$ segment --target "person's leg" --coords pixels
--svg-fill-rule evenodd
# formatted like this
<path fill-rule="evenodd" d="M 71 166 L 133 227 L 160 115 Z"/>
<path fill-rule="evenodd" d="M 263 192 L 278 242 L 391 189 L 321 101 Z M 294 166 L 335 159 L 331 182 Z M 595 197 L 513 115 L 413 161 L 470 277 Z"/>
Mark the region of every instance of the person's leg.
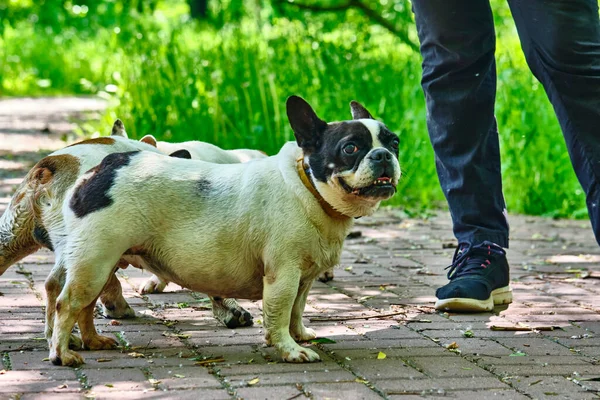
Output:
<path fill-rule="evenodd" d="M 460 243 L 474 244 L 489 241 L 508 248 L 508 224 L 504 214 L 505 206 L 502 189 L 498 135 L 494 114 L 496 88 L 495 49 L 495 34 L 491 9 L 488 0 L 414 0 L 413 5 L 423 59 L 423 74 L 422 83 L 427 105 L 427 122 L 430 138 L 435 151 L 436 165 L 441 186 L 449 205 L 453 221 L 455 235 Z"/>
<path fill-rule="evenodd" d="M 508 0 L 515 21 L 527 61 L 533 73 L 543 85 L 556 113 L 564 135 L 571 160 L 578 178 L 586 194 L 587 206 L 596 239 L 600 245 L 600 23 L 597 0 Z"/>
<path fill-rule="evenodd" d="M 491 9 L 488 0 L 412 0 L 423 59 L 423 71 L 422 86 L 426 97 L 428 131 L 434 149 L 439 180 L 449 205 L 456 237 L 460 243 L 449 274 L 450 283 L 437 290 L 437 309 L 478 311 L 491 310 L 495 303 L 509 303 L 512 299 L 509 286 L 509 272 L 503 247 L 508 247 L 508 226 L 502 189 L 498 133 L 494 113 L 496 88 L 495 51 L 495 34 Z"/>

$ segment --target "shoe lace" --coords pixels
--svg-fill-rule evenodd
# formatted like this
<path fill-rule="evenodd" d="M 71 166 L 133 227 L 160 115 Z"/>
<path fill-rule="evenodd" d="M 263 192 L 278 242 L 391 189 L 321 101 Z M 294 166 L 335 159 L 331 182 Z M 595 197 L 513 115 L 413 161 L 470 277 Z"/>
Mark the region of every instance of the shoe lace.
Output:
<path fill-rule="evenodd" d="M 447 275 L 448 279 L 459 277 L 463 275 L 481 272 L 491 264 L 490 258 L 491 259 L 497 256 L 504 256 L 505 254 L 504 250 L 495 244 L 486 241 L 473 247 L 467 244 L 459 245 L 455 252 L 452 264 L 444 269 L 449 269 Z"/>

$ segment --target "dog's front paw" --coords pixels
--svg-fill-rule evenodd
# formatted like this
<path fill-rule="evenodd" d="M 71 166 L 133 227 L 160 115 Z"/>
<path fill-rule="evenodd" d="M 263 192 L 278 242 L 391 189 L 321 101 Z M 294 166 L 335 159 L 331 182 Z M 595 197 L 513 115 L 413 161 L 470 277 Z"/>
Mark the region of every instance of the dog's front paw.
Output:
<path fill-rule="evenodd" d="M 52 350 L 49 357 L 53 365 L 58 365 L 75 367 L 84 364 L 84 358 L 76 352 L 71 350 L 66 350 L 60 354 L 60 355 L 53 351 Z"/>
<path fill-rule="evenodd" d="M 71 333 L 69 340 L 69 348 L 73 350 L 82 350 L 84 347 L 82 339 L 76 335 L 72 334 Z"/>
<path fill-rule="evenodd" d="M 293 346 L 287 346 L 281 349 L 281 354 L 282 358 L 285 362 L 298 363 L 311 362 L 320 361 L 320 356 L 314 351 L 308 348 L 302 347 L 296 344 Z"/>
<path fill-rule="evenodd" d="M 152 277 L 141 286 L 139 290 L 141 294 L 162 293 L 166 287 L 168 283 L 162 280 L 154 274 Z"/>
<path fill-rule="evenodd" d="M 322 282 L 326 282 L 330 281 L 334 279 L 334 274 L 333 269 L 326 271 L 318 276 L 318 280 Z"/>
<path fill-rule="evenodd" d="M 118 342 L 114 339 L 107 336 L 95 335 L 95 336 L 85 341 L 85 348 L 88 350 L 108 350 L 116 348 L 118 346 Z"/>
<path fill-rule="evenodd" d="M 298 342 L 307 341 L 314 339 L 317 337 L 316 333 L 313 329 L 302 326 L 301 330 L 298 331 L 300 332 L 290 332 L 292 337 Z"/>

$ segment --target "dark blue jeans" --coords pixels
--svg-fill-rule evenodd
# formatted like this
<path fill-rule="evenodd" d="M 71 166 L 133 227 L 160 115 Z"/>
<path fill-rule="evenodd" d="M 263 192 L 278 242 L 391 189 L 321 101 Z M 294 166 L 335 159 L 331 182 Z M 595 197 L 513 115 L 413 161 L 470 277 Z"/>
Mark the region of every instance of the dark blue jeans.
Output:
<path fill-rule="evenodd" d="M 449 205 L 454 225 L 454 233 L 459 242 L 475 244 L 487 240 L 508 248 L 508 226 L 502 189 L 498 132 L 494 114 L 496 88 L 495 33 L 491 8 L 488 0 L 412 0 L 423 57 L 422 86 L 426 97 L 428 130 L 435 153 L 438 176 Z M 542 84 L 553 106 L 562 129 L 573 166 L 586 195 L 586 200 L 596 240 L 600 243 L 600 24 L 597 0 L 508 0 L 527 62 L 534 75 Z"/>

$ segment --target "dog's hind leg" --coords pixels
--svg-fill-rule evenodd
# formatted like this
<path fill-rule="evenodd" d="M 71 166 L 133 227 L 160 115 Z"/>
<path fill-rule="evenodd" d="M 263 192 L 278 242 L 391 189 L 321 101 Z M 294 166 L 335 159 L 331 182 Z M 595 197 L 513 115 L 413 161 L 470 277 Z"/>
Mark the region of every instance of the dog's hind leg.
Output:
<path fill-rule="evenodd" d="M 72 329 L 78 320 L 84 323 L 81 327 L 85 333 L 85 340 L 94 346 L 94 331 L 91 331 L 90 326 L 93 322 L 93 313 L 91 321 L 89 314 L 93 312 L 93 307 L 97 298 L 114 272 L 114 267 L 118 261 L 121 254 L 110 255 L 99 251 L 95 256 L 88 254 L 77 254 L 73 252 L 66 266 L 67 275 L 65 284 L 57 300 L 54 327 L 52 334 L 50 353 L 50 361 L 56 365 L 75 366 L 83 363 L 83 358 L 77 353 L 69 349 L 69 340 Z M 114 247 L 114 245 L 98 245 L 99 250 Z"/>
<path fill-rule="evenodd" d="M 278 267 L 276 272 L 267 273 L 263 280 L 263 311 L 267 329 L 267 338 L 276 348 L 285 362 L 311 362 L 320 360 L 319 355 L 312 350 L 298 345 L 294 340 L 290 334 L 290 326 L 292 311 L 294 304 L 299 292 L 300 274 L 300 269 L 295 265 L 287 268 L 282 265 Z"/>
<path fill-rule="evenodd" d="M 96 301 L 95 299 L 93 302 L 82 310 L 79 316 L 78 323 L 81 333 L 85 349 L 90 350 L 105 350 L 117 348 L 118 342 L 114 339 L 107 336 L 102 336 L 97 333 L 94 324 L 94 313 Z"/>
<path fill-rule="evenodd" d="M 210 297 L 212 305 L 213 315 L 215 318 L 229 328 L 232 329 L 239 327 L 253 326 L 253 318 L 250 313 L 239 305 L 235 299 L 218 297 Z"/>
<path fill-rule="evenodd" d="M 135 317 L 135 312 L 129 305 L 123 296 L 121 283 L 114 273 L 113 273 L 100 296 L 100 299 L 103 305 L 104 311 L 104 315 L 109 318 L 114 318 L 118 319 L 125 318 L 131 318 Z"/>
<path fill-rule="evenodd" d="M 314 330 L 305 327 L 303 323 L 302 318 L 308 294 L 312 285 L 312 280 L 301 281 L 297 296 L 293 305 L 290 324 L 290 333 L 296 341 L 307 341 L 316 338 L 316 334 Z"/>

